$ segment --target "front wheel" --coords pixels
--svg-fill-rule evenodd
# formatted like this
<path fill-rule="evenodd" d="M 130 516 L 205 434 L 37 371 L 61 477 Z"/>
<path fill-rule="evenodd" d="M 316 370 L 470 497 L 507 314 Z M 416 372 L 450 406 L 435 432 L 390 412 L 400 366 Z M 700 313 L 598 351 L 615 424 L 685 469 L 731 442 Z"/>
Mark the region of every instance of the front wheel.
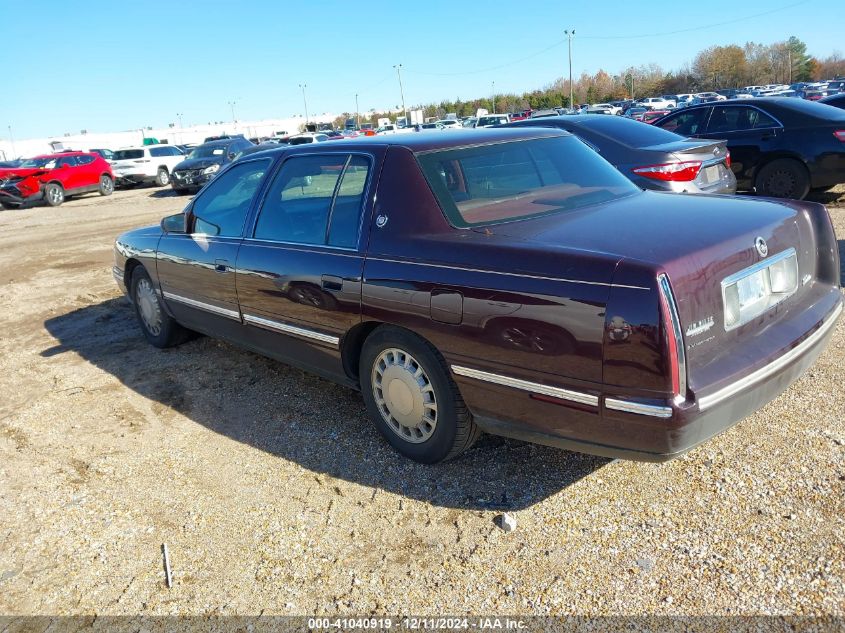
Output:
<path fill-rule="evenodd" d="M 56 183 L 50 183 L 45 186 L 44 193 L 44 198 L 47 204 L 52 207 L 60 206 L 65 201 L 65 193 L 63 187 Z"/>
<path fill-rule="evenodd" d="M 168 171 L 164 168 L 159 168 L 155 180 L 156 185 L 164 187 L 170 183 L 170 179 Z"/>
<path fill-rule="evenodd" d="M 114 190 L 114 183 L 111 177 L 107 175 L 102 175 L 99 182 L 99 188 L 98 188 L 100 195 L 104 196 L 108 196 L 112 194 Z"/>
<path fill-rule="evenodd" d="M 133 302 L 136 316 L 146 339 L 154 346 L 160 348 L 165 348 L 177 345 L 188 339 L 189 332 L 175 321 L 164 309 L 157 293 L 148 274 L 142 266 L 137 266 L 133 272 L 131 285 Z"/>
<path fill-rule="evenodd" d="M 369 415 L 379 432 L 399 453 L 415 461 L 430 464 L 452 459 L 470 447 L 480 435 L 480 430 L 474 422 L 454 382 L 449 375 L 444 361 L 431 345 L 407 331 L 391 327 L 383 327 L 374 331 L 365 342 L 360 361 L 359 372 L 362 392 Z"/>
<path fill-rule="evenodd" d="M 763 166 L 760 170 L 755 180 L 756 191 L 761 195 L 780 198 L 803 199 L 809 191 L 810 181 L 806 167 L 798 161 L 791 159 L 777 159 Z"/>

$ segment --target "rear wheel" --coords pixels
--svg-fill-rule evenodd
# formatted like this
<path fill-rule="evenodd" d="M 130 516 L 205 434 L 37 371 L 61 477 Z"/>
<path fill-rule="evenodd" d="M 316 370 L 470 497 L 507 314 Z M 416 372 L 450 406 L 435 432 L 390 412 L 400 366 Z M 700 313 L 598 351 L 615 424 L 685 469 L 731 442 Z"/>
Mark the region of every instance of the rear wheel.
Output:
<path fill-rule="evenodd" d="M 190 332 L 175 321 L 165 310 L 146 270 L 139 264 L 132 273 L 131 291 L 135 312 L 145 338 L 154 346 L 160 348 L 166 348 L 180 344 L 189 338 Z"/>
<path fill-rule="evenodd" d="M 104 174 L 100 178 L 98 190 L 101 196 L 108 196 L 112 194 L 114 190 L 114 182 L 110 176 Z"/>
<path fill-rule="evenodd" d="M 780 198 L 803 199 L 809 191 L 809 175 L 805 166 L 798 161 L 791 159 L 778 159 L 767 164 L 761 168 L 755 180 L 755 188 L 757 193 L 761 195 Z"/>
<path fill-rule="evenodd" d="M 159 168 L 156 176 L 155 181 L 156 185 L 161 186 L 165 186 L 170 183 L 170 179 L 169 174 L 166 168 Z"/>
<path fill-rule="evenodd" d="M 45 186 L 44 193 L 44 199 L 47 204 L 52 207 L 60 206 L 65 201 L 65 193 L 63 187 L 57 183 L 50 183 Z"/>
<path fill-rule="evenodd" d="M 431 345 L 407 331 L 391 327 L 383 327 L 374 331 L 365 342 L 360 361 L 359 372 L 362 392 L 370 417 L 378 430 L 393 447 L 403 455 L 418 462 L 431 464 L 454 458 L 472 445 L 480 435 L 480 429 L 475 424 L 446 368 L 445 362 Z"/>

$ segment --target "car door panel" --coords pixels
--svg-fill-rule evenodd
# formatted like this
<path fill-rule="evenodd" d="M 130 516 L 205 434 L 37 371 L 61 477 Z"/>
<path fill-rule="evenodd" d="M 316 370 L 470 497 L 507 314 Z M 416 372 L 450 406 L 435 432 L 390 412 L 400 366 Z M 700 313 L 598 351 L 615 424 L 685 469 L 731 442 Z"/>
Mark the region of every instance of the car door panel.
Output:
<path fill-rule="evenodd" d="M 345 379 L 340 353 L 341 339 L 361 321 L 361 289 L 366 235 L 359 230 L 370 209 L 371 173 L 377 173 L 378 157 L 371 155 L 364 157 L 368 165 L 367 181 L 355 195 L 343 196 L 341 183 L 350 177 L 350 152 L 330 153 L 292 155 L 282 164 L 257 217 L 252 237 L 246 239 L 238 255 L 237 270 L 237 293 L 245 324 L 251 331 L 248 336 L 270 346 L 275 355 L 295 364 L 313 366 L 324 375 Z M 313 175 L 292 176 L 297 166 L 309 160 L 316 163 L 322 160 L 321 171 Z M 294 178 L 302 178 L 302 198 L 284 199 L 293 186 Z M 323 195 L 308 196 L 307 189 L 323 187 Z M 334 173 L 341 164 L 341 173 Z"/>
<path fill-rule="evenodd" d="M 715 106 L 708 124 L 706 137 L 716 139 L 725 140 L 731 155 L 731 168 L 735 174 L 739 185 L 743 188 L 751 187 L 756 171 L 764 156 L 777 150 L 783 130 L 776 121 L 754 106 L 732 105 Z"/>
<path fill-rule="evenodd" d="M 234 166 L 194 200 L 188 210 L 188 233 L 165 233 L 159 243 L 156 264 L 162 297 L 176 319 L 189 327 L 205 331 L 222 327 L 225 321 L 241 322 L 235 283 L 235 265 L 242 240 L 243 228 L 264 176 L 271 164 L 271 159 L 264 158 Z"/>

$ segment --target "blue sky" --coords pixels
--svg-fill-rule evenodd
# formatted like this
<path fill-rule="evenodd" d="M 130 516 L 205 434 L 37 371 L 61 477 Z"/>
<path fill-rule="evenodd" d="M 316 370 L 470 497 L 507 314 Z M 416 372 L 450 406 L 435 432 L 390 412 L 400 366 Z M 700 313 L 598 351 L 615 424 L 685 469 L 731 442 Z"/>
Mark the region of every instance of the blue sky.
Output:
<path fill-rule="evenodd" d="M 306 83 L 309 113 L 353 111 L 357 92 L 361 110 L 390 107 L 401 103 L 394 64 L 402 63 L 406 105 L 490 94 L 494 80 L 497 92 L 518 92 L 541 87 L 568 73 L 564 28 L 575 28 L 573 75 L 604 69 L 613 73 L 631 65 L 658 63 L 665 69 L 679 68 L 707 46 L 755 41 L 769 43 L 796 35 L 807 43 L 810 54 L 823 57 L 843 48 L 842 27 L 845 22 L 845 0 L 709 0 L 705 2 L 557 1 L 457 3 L 437 0 L 379 3 L 227 0 L 118 2 L 49 0 L 38 2 L 36 21 L 4 29 L 5 87 L 0 102 L 0 131 L 5 138 L 9 124 L 18 139 L 89 130 L 99 132 L 168 125 L 180 111 L 184 125 L 231 119 L 231 100 L 238 120 L 291 116 L 304 111 L 299 84 Z M 20 6 L 10 0 L 0 0 L 0 6 Z"/>

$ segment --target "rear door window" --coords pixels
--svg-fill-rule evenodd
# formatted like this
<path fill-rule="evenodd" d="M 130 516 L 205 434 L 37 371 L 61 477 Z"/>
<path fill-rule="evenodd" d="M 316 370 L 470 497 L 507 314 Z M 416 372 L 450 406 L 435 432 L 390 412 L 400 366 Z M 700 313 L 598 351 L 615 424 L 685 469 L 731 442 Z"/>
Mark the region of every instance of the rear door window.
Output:
<path fill-rule="evenodd" d="M 366 156 L 345 154 L 327 154 L 289 158 L 283 165 L 270 187 L 259 215 L 254 235 L 256 239 L 303 244 L 353 248 L 357 246 L 361 214 L 371 162 Z"/>
<path fill-rule="evenodd" d="M 122 160 L 139 159 L 144 157 L 144 149 L 131 149 L 129 150 L 119 150 L 114 153 L 114 160 Z"/>
<path fill-rule="evenodd" d="M 715 106 L 708 125 L 708 133 L 731 132 L 778 127 L 778 123 L 770 116 L 756 108 L 743 106 Z"/>
<path fill-rule="evenodd" d="M 93 163 L 96 157 L 95 155 L 82 155 L 77 157 L 77 163 L 80 165 L 87 165 Z"/>

